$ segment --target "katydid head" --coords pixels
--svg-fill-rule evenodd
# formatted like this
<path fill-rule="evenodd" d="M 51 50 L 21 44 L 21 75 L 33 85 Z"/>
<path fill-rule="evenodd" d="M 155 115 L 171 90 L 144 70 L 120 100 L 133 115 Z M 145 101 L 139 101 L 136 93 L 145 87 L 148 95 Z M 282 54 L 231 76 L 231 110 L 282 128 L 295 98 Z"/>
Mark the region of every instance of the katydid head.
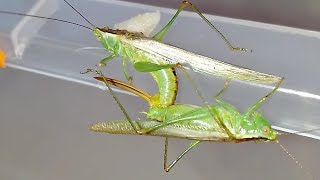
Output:
<path fill-rule="evenodd" d="M 104 28 L 95 28 L 93 29 L 93 33 L 97 39 L 97 40 L 101 42 L 104 48 L 108 51 L 114 54 L 117 54 L 117 50 L 118 50 L 120 45 L 119 42 L 119 38 L 118 38 L 116 33 L 114 31 L 116 30 L 113 30 L 107 27 L 102 27 Z"/>
<path fill-rule="evenodd" d="M 271 126 L 267 120 L 258 112 L 254 112 L 249 118 L 247 117 L 244 118 L 247 120 L 243 120 L 241 126 L 242 138 L 255 139 L 259 139 L 269 141 L 276 140 L 276 139 L 278 132 L 272 129 Z"/>
<path fill-rule="evenodd" d="M 102 41 L 103 35 L 102 34 L 103 32 L 98 28 L 94 28 L 92 31 L 94 35 L 98 41 Z"/>

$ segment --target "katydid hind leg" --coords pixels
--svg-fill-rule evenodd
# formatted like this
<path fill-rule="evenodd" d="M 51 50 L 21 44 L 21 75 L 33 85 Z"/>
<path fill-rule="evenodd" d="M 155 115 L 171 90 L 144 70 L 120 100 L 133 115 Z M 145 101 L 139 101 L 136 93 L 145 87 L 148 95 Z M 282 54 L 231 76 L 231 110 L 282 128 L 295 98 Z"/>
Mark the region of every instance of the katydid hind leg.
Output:
<path fill-rule="evenodd" d="M 168 138 L 165 138 L 165 142 L 164 157 L 164 170 L 167 172 L 169 172 L 176 163 L 185 155 L 193 148 L 198 145 L 201 141 L 197 140 L 192 141 L 188 147 L 173 161 L 168 165 L 168 160 L 167 162 L 168 156 Z"/>
<path fill-rule="evenodd" d="M 282 78 L 277 84 L 273 90 L 265 96 L 263 97 L 259 100 L 251 107 L 247 110 L 246 115 L 249 116 L 258 109 L 265 100 L 275 93 L 280 86 L 283 82 L 284 78 Z"/>
<path fill-rule="evenodd" d="M 198 14 L 211 28 L 212 29 L 218 33 L 218 34 L 223 40 L 226 43 L 230 50 L 235 51 L 241 51 L 243 52 L 252 51 L 245 48 L 239 47 L 234 47 L 228 39 L 222 34 L 220 30 L 216 27 L 199 11 L 195 5 L 188 1 L 183 1 L 175 14 L 172 18 L 166 25 L 163 29 L 162 29 L 155 35 L 153 37 L 154 40 L 159 41 L 161 42 L 171 26 L 181 12 L 185 7 L 190 6 L 192 10 Z"/>

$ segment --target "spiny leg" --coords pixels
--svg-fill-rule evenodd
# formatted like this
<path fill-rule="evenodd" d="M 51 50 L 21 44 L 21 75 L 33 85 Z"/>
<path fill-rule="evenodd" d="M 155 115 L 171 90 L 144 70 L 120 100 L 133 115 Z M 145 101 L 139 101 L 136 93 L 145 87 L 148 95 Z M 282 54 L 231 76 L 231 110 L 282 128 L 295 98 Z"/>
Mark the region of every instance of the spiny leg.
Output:
<path fill-rule="evenodd" d="M 101 77 L 102 77 L 103 81 L 107 87 L 113 97 L 117 103 L 123 113 L 124 114 L 131 125 L 136 132 L 137 133 L 139 134 L 139 130 L 137 129 L 141 129 L 141 126 L 137 123 L 139 127 L 137 128 L 128 114 L 125 109 L 122 105 L 120 101 L 117 97 L 116 95 L 108 83 L 106 78 L 101 71 L 94 69 L 87 69 L 87 71 L 82 73 L 83 74 L 90 72 L 94 72 L 95 73 Z"/>
<path fill-rule="evenodd" d="M 226 37 L 210 22 L 196 7 L 195 5 L 188 1 L 183 1 L 175 14 L 172 18 L 163 29 L 159 31 L 156 35 L 153 36 L 153 39 L 161 42 L 169 29 L 180 13 L 185 7 L 190 6 L 194 12 L 196 12 L 210 27 L 218 33 L 218 34 L 223 40 L 231 50 L 236 51 L 241 51 L 245 52 L 249 50 L 248 49 L 239 47 L 234 47 Z"/>
<path fill-rule="evenodd" d="M 167 164 L 168 142 L 168 138 L 165 138 L 165 142 L 164 157 L 164 170 L 167 172 L 169 172 L 174 165 L 187 153 L 194 147 L 198 145 L 201 141 L 198 140 L 192 141 L 190 145 L 172 162 L 168 165 Z"/>
<path fill-rule="evenodd" d="M 283 82 L 284 78 L 282 78 L 275 87 L 272 91 L 258 101 L 251 107 L 247 110 L 246 115 L 249 116 L 260 107 L 261 104 L 269 97 L 276 92 L 276 91 L 280 86 Z"/>

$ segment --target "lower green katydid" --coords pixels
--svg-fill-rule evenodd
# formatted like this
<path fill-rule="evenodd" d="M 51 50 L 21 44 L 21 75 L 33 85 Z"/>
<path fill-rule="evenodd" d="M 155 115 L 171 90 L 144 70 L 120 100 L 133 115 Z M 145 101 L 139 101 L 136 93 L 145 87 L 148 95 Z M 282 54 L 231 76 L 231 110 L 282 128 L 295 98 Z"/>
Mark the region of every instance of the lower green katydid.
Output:
<path fill-rule="evenodd" d="M 229 82 L 228 80 L 224 87 L 214 98 L 219 105 L 206 107 L 202 107 L 186 104 L 175 104 L 165 108 L 154 108 L 153 104 L 154 100 L 151 95 L 139 89 L 120 81 L 104 77 L 101 72 L 90 69 L 89 71 L 93 71 L 101 75 L 97 79 L 103 82 L 109 87 L 110 84 L 134 93 L 148 102 L 150 106 L 149 110 L 146 114 L 149 121 L 132 121 L 129 116 L 128 120 L 116 121 L 109 121 L 92 125 L 90 129 L 97 132 L 103 132 L 113 134 L 127 134 L 138 135 L 134 127 L 142 128 L 141 134 L 145 135 L 166 137 L 165 144 L 164 168 L 167 172 L 190 150 L 202 141 L 231 142 L 237 142 L 265 140 L 265 141 L 276 140 L 276 137 L 279 133 L 272 129 L 270 125 L 260 113 L 255 110 L 265 101 L 267 97 L 274 93 L 278 87 L 276 88 L 265 97 L 261 99 L 250 108 L 243 114 L 239 113 L 236 108 L 218 98 L 226 89 Z M 190 139 L 194 141 L 188 147 L 178 158 L 168 165 L 167 161 L 168 139 L 169 137 Z"/>
<path fill-rule="evenodd" d="M 276 141 L 280 146 L 295 162 L 300 168 L 304 168 L 286 149 L 277 139 L 278 135 L 282 134 L 272 129 L 270 125 L 267 121 L 260 113 L 256 111 L 259 106 L 269 96 L 275 92 L 277 87 L 266 96 L 258 101 L 243 114 L 239 113 L 235 107 L 230 104 L 218 98 L 226 89 L 229 82 L 228 80 L 222 90 L 216 94 L 214 98 L 219 105 L 206 107 L 202 107 L 186 104 L 177 104 L 164 108 L 153 108 L 154 98 L 147 93 L 133 86 L 120 81 L 105 77 L 101 72 L 92 69 L 87 71 L 93 71 L 101 76 L 94 78 L 105 83 L 111 92 L 110 84 L 131 92 L 142 98 L 148 102 L 150 106 L 149 110 L 146 114 L 149 121 L 132 121 L 128 115 L 128 120 L 113 121 L 109 121 L 95 124 L 90 127 L 91 131 L 113 134 L 123 134 L 138 135 L 135 127 L 142 128 L 142 135 L 165 137 L 164 162 L 164 170 L 168 172 L 180 159 L 194 147 L 203 141 L 226 142 L 236 142 L 257 141 L 261 140 L 266 141 Z M 168 165 L 167 159 L 168 155 L 168 138 L 182 138 L 192 140 L 191 144 L 172 162 Z M 306 170 L 306 175 L 313 179 L 310 172 Z M 117 101 L 119 102 L 115 95 L 112 94 Z"/>

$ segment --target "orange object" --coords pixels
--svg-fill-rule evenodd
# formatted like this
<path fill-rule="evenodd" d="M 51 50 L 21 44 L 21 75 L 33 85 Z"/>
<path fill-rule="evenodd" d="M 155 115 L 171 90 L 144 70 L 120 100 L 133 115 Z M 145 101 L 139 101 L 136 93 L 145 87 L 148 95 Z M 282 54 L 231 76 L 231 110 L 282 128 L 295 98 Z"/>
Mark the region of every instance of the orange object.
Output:
<path fill-rule="evenodd" d="M 6 67 L 5 60 L 6 57 L 4 52 L 0 49 L 0 68 L 5 68 Z"/>

